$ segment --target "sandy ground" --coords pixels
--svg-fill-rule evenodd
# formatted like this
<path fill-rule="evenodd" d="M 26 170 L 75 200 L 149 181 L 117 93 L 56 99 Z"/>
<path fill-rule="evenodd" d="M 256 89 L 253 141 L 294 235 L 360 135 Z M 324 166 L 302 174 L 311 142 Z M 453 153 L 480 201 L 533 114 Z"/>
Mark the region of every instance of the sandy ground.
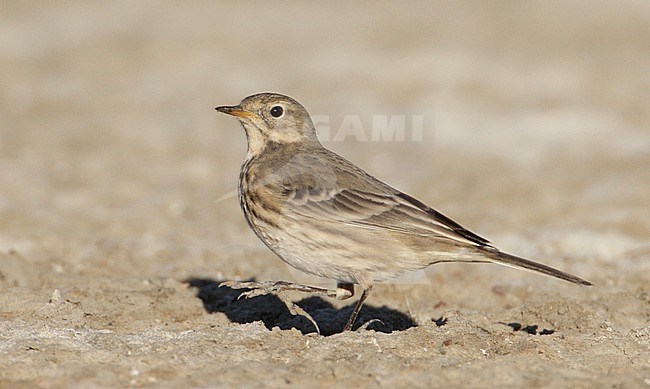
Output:
<path fill-rule="evenodd" d="M 3 1 L 0 22 L 0 387 L 342 387 L 650 387 L 650 14 L 649 2 L 482 2 L 385 5 L 334 3 L 307 6 L 278 2 L 240 6 L 233 2 L 89 1 L 47 2 Z M 291 314 L 275 295 L 237 301 L 238 291 L 217 287 L 220 280 L 291 280 L 332 287 L 334 283 L 301 275 L 272 255 L 246 226 L 233 193 L 245 151 L 245 137 L 237 122 L 212 110 L 216 105 L 237 103 L 244 95 L 273 90 L 298 98 L 320 121 L 325 143 L 371 173 L 444 212 L 507 251 L 526 256 L 590 279 L 597 286 L 588 288 L 494 265 L 439 265 L 396 282 L 377 285 L 359 319 L 365 326 L 352 333 L 339 333 L 353 304 L 299 294 L 286 295 L 314 317 L 323 332 L 317 336 L 308 320 Z M 404 115 L 405 119 L 424 118 L 422 136 L 372 141 L 373 115 Z M 362 123 L 364 131 L 349 131 L 354 120 Z"/>

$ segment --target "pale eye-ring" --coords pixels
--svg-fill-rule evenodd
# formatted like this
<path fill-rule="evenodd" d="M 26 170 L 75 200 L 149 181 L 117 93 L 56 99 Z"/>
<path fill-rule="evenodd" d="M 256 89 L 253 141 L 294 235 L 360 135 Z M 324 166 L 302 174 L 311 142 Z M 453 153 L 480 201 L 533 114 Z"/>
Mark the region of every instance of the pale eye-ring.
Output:
<path fill-rule="evenodd" d="M 284 112 L 283 108 L 282 106 L 276 105 L 277 106 L 273 106 L 270 111 L 271 116 L 278 118 L 282 116 Z"/>

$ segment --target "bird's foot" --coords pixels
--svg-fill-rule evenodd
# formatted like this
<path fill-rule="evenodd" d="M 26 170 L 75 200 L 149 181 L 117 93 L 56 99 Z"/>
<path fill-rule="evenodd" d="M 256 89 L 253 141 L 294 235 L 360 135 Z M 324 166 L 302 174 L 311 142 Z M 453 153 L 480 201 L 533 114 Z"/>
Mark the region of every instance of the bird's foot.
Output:
<path fill-rule="evenodd" d="M 316 332 L 320 335 L 320 329 L 313 317 L 302 308 L 288 299 L 282 297 L 278 294 L 285 291 L 296 291 L 321 294 L 331 297 L 336 297 L 342 293 L 337 290 L 330 290 L 301 284 L 297 284 L 285 281 L 269 281 L 263 282 L 241 281 L 224 281 L 219 286 L 229 287 L 233 289 L 251 289 L 240 294 L 237 299 L 245 298 L 246 299 L 269 294 L 276 294 L 279 299 L 285 304 L 289 312 L 295 316 L 299 315 L 305 317 L 314 325 Z"/>
<path fill-rule="evenodd" d="M 268 281 L 264 282 L 242 281 L 224 281 L 219 286 L 225 286 L 234 289 L 252 289 L 249 291 L 244 292 L 239 295 L 238 299 L 245 298 L 249 298 L 269 294 L 275 294 L 286 291 L 295 291 L 325 295 L 329 297 L 337 297 L 337 290 L 332 290 L 284 281 Z"/>

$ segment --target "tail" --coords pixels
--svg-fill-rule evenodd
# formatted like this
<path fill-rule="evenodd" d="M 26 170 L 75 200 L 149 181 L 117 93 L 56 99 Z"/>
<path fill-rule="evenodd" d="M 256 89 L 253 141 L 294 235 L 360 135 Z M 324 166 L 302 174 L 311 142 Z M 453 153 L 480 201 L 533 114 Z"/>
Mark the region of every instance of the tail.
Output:
<path fill-rule="evenodd" d="M 553 268 L 533 261 L 495 250 L 483 249 L 481 252 L 491 260 L 496 263 L 515 268 L 536 272 L 577 284 L 589 286 L 593 285 L 592 283 L 576 276 Z"/>

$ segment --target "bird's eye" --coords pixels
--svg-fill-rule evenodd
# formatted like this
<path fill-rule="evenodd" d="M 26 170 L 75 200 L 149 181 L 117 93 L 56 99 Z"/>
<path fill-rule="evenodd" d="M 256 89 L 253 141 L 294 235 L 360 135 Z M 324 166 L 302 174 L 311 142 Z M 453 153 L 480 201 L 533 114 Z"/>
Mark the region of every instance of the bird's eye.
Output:
<path fill-rule="evenodd" d="M 275 106 L 271 108 L 270 113 L 272 117 L 278 118 L 282 116 L 283 114 L 283 108 L 280 106 Z"/>

